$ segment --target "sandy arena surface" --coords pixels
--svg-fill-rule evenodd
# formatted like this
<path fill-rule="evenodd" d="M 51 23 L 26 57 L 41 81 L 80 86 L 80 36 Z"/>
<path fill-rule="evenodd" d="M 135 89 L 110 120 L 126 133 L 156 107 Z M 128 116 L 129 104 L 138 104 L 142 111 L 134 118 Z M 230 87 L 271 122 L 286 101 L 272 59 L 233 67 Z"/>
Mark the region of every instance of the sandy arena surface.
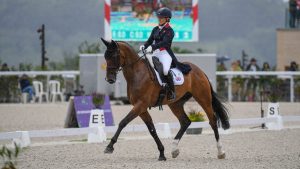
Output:
<path fill-rule="evenodd" d="M 217 159 L 216 154 L 217 150 L 213 134 L 193 136 L 184 136 L 179 145 L 181 153 L 175 160 L 171 156 L 171 146 L 170 148 L 171 139 L 163 139 L 167 161 L 157 161 L 158 153 L 155 143 L 152 139 L 136 140 L 120 140 L 115 146 L 115 150 L 113 154 L 104 154 L 103 151 L 107 143 L 97 144 L 78 144 L 64 145 L 42 146 L 31 147 L 24 150 L 19 159 L 19 168 L 38 169 L 79 169 L 83 168 L 90 169 L 96 168 L 119 169 L 123 168 L 156 169 L 164 168 L 175 169 L 190 169 L 203 168 L 214 169 L 218 168 L 239 169 L 267 168 L 274 169 L 300 169 L 300 129 L 286 129 L 281 131 L 262 131 L 232 134 L 230 135 L 222 135 L 223 146 L 227 154 L 226 159 L 222 160 Z"/>
<path fill-rule="evenodd" d="M 157 161 L 158 155 L 158 151 L 154 141 L 147 132 L 135 133 L 122 133 L 118 142 L 115 146 L 115 150 L 113 154 L 104 154 L 103 152 L 108 142 L 97 144 L 90 144 L 78 141 L 86 137 L 66 137 L 54 138 L 32 139 L 32 145 L 24 149 L 18 159 L 18 168 L 25 169 L 49 169 L 114 168 L 141 168 L 145 169 L 150 168 L 166 168 L 179 169 L 184 168 L 188 169 L 201 168 L 268 168 L 277 169 L 287 168 L 300 169 L 300 122 L 285 125 L 285 129 L 278 131 L 269 131 L 256 128 L 242 127 L 233 127 L 233 134 L 221 135 L 221 140 L 227 156 L 225 160 L 218 160 L 216 144 L 214 137 L 210 129 L 205 129 L 203 134 L 195 136 L 185 135 L 179 144 L 180 154 L 175 160 L 171 156 L 171 146 L 172 139 L 162 139 L 165 149 L 165 154 L 168 160 L 164 162 Z M 60 103 L 58 104 L 0 104 L 0 132 L 26 130 L 61 129 L 64 124 L 68 103 Z M 230 110 L 231 118 L 243 118 L 260 117 L 260 103 L 231 103 Z M 157 109 L 152 109 L 150 113 L 155 123 L 164 122 L 178 122 L 175 117 L 165 105 L 163 113 Z M 295 115 L 300 116 L 300 103 L 280 103 L 280 114 L 284 116 L 291 115 Z M 112 106 L 114 119 L 116 124 L 128 113 L 132 106 Z M 200 107 L 193 102 L 189 102 L 185 107 L 186 110 L 193 109 L 200 109 Z M 130 124 L 142 124 L 143 122 L 138 118 Z M 264 107 L 268 106 L 264 103 Z"/>

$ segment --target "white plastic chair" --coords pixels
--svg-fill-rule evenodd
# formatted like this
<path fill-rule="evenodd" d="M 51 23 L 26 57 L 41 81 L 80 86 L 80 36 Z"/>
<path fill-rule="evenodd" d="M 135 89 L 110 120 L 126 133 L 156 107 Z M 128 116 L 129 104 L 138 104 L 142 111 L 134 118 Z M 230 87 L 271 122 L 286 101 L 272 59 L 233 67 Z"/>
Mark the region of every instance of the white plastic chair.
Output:
<path fill-rule="evenodd" d="M 50 101 L 55 102 L 58 95 L 60 98 L 61 102 L 63 102 L 63 95 L 60 88 L 60 82 L 56 80 L 50 80 L 49 83 L 50 100 Z"/>
<path fill-rule="evenodd" d="M 35 99 L 38 99 L 40 104 L 43 100 L 43 96 L 45 96 L 45 99 L 47 103 L 48 101 L 48 93 L 44 92 L 43 89 L 43 83 L 40 81 L 33 81 L 33 84 L 35 92 Z"/>

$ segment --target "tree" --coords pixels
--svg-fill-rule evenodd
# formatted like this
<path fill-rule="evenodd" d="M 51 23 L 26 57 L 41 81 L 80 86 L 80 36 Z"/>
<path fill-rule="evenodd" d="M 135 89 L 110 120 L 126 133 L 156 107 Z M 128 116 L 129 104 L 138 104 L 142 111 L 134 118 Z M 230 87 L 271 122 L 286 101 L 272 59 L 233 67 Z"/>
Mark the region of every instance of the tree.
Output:
<path fill-rule="evenodd" d="M 101 52 L 101 48 L 99 43 L 94 43 L 90 44 L 86 41 L 85 41 L 81 43 L 78 48 L 78 51 L 80 54 L 85 53 L 99 53 Z"/>
<path fill-rule="evenodd" d="M 90 43 L 86 41 L 83 41 L 78 47 L 78 52 L 77 54 L 67 53 L 69 52 L 64 52 L 63 56 L 64 56 L 63 62 L 52 62 L 54 61 L 48 63 L 49 70 L 79 70 L 79 55 L 85 53 L 100 53 L 101 51 L 101 47 L 99 43 Z"/>
<path fill-rule="evenodd" d="M 187 49 L 183 49 L 177 46 L 173 46 L 175 47 L 172 47 L 173 52 L 176 53 L 195 53 L 193 52 L 192 51 Z"/>

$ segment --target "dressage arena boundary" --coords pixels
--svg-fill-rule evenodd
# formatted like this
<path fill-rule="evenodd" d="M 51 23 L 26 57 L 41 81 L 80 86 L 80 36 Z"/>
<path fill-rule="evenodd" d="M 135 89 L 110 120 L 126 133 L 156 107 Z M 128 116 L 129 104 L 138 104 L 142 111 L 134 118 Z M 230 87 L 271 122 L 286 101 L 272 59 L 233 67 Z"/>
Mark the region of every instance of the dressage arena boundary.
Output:
<path fill-rule="evenodd" d="M 99 127 L 77 128 L 60 129 L 48 130 L 40 130 L 24 131 L 6 132 L 0 133 L 0 140 L 11 140 L 19 145 L 19 146 L 24 147 L 30 146 L 31 141 L 29 140 L 32 138 L 60 137 L 65 136 L 88 135 L 88 143 L 97 143 L 106 141 L 106 133 L 114 133 L 117 129 L 118 126 L 108 126 L 104 127 Z M 256 118 L 238 119 L 230 119 L 231 126 L 256 125 L 266 124 L 269 130 L 281 130 L 283 127 L 283 122 L 295 122 L 300 121 L 300 116 L 279 116 L 275 117 Z M 157 132 L 161 138 L 172 138 L 171 129 L 180 129 L 180 123 L 158 123 L 154 125 L 156 126 Z M 125 132 L 139 132 L 148 131 L 147 127 L 143 123 L 138 125 L 130 125 L 126 126 L 123 130 Z M 209 122 L 193 122 L 189 128 L 210 128 Z M 219 129 L 221 134 L 231 134 L 230 129 L 225 131 L 223 129 Z"/>

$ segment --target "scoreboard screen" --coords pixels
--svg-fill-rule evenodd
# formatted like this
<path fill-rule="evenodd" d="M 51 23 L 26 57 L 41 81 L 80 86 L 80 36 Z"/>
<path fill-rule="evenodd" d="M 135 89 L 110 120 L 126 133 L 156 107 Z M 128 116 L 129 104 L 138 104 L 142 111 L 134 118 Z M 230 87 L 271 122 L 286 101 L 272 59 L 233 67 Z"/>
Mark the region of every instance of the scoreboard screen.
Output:
<path fill-rule="evenodd" d="M 111 38 L 115 40 L 132 41 L 143 41 L 147 40 L 150 35 L 153 28 L 158 25 L 158 20 L 156 16 L 156 12 L 159 8 L 164 7 L 169 7 L 172 11 L 172 18 L 170 23 L 175 33 L 174 41 L 179 42 L 185 42 L 198 41 L 198 0 L 131 0 L 105 0 L 105 30 L 106 38 Z"/>

